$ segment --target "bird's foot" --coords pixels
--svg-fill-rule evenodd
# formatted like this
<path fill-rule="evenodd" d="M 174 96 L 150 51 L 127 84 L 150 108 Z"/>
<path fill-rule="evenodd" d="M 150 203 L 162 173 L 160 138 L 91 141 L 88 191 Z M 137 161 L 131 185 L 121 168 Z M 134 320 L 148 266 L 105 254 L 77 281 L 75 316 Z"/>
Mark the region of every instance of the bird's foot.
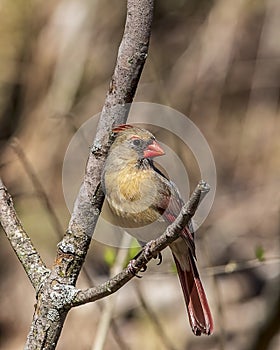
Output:
<path fill-rule="evenodd" d="M 146 265 L 139 270 L 139 269 L 136 265 L 136 259 L 132 259 L 129 263 L 127 269 L 128 267 L 129 272 L 134 275 L 134 276 L 138 278 L 142 278 L 142 276 L 138 274 L 138 271 L 143 272 L 145 272 L 147 268 L 147 266 Z"/>
<path fill-rule="evenodd" d="M 161 252 L 155 252 L 157 253 L 150 251 L 154 248 L 155 244 L 155 240 L 151 240 L 153 241 L 148 242 L 144 248 L 129 262 L 128 267 L 129 272 L 135 276 L 136 277 L 141 278 L 143 277 L 137 273 L 140 272 L 144 272 L 147 270 L 147 266 L 145 264 L 140 270 L 137 264 L 137 258 L 142 254 L 144 254 L 144 257 L 147 263 L 151 258 L 158 259 L 159 259 L 157 265 L 160 265 L 162 262 L 162 256 Z"/>
<path fill-rule="evenodd" d="M 149 261 L 151 257 L 155 259 L 159 259 L 159 262 L 156 264 L 159 265 L 162 263 L 162 256 L 161 252 L 152 253 L 151 250 L 154 246 L 155 244 L 155 240 L 151 240 L 153 241 L 148 242 L 145 247 L 144 250 L 144 255 L 147 261 Z"/>

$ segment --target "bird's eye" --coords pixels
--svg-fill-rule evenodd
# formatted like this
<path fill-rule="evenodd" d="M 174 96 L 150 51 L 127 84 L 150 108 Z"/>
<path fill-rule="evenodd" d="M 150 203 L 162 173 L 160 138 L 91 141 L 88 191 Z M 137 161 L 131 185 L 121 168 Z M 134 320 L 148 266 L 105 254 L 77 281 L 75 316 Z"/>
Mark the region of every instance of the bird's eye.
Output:
<path fill-rule="evenodd" d="M 139 146 L 141 142 L 140 139 L 135 139 L 134 138 L 133 143 L 135 146 Z"/>

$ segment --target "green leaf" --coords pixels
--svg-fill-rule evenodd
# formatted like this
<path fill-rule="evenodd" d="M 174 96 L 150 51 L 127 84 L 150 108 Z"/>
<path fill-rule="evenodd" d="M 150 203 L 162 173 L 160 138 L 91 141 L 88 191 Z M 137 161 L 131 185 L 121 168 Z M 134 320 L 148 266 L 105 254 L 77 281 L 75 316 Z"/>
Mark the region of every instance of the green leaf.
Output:
<path fill-rule="evenodd" d="M 104 259 L 106 263 L 110 268 L 114 265 L 116 257 L 116 250 L 114 249 L 115 248 L 107 247 L 104 252 Z"/>
<path fill-rule="evenodd" d="M 256 258 L 261 262 L 265 260 L 264 253 L 265 253 L 263 247 L 261 245 L 257 245 L 259 246 L 256 246 L 255 251 Z"/>

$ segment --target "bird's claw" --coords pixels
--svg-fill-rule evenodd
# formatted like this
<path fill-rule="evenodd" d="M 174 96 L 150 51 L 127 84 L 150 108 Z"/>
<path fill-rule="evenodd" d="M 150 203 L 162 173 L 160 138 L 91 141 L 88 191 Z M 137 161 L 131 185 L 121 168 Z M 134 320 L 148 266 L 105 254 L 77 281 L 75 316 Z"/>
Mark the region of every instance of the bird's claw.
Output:
<path fill-rule="evenodd" d="M 144 266 L 140 269 L 140 272 L 145 272 L 147 270 L 147 266 L 146 265 Z M 141 275 L 141 277 L 142 277 L 142 276 Z"/>
<path fill-rule="evenodd" d="M 157 259 L 159 260 L 157 264 L 159 266 L 162 262 L 162 256 L 161 252 L 155 252 L 157 253 L 151 252 L 151 250 L 155 244 L 155 240 L 153 240 L 146 244 L 146 245 L 143 249 L 143 250 L 138 253 L 129 263 L 127 268 L 130 273 L 136 277 L 141 278 L 143 277 L 137 273 L 140 272 L 144 272 L 147 270 L 147 266 L 145 265 L 140 268 L 136 266 L 136 259 L 142 254 L 140 253 L 144 253 L 144 257 L 147 263 L 151 258 Z"/>
<path fill-rule="evenodd" d="M 149 260 L 151 257 L 155 259 L 159 259 L 159 262 L 156 264 L 159 265 L 162 263 L 162 256 L 161 252 L 152 253 L 151 250 L 154 246 L 155 245 L 155 241 L 153 240 L 146 244 L 146 245 L 144 249 L 144 254 L 147 261 L 149 261 Z"/>
<path fill-rule="evenodd" d="M 136 259 L 132 259 L 129 263 L 127 269 L 128 267 L 128 271 L 133 275 L 138 278 L 142 278 L 142 276 L 138 274 L 138 269 L 135 265 L 136 261 Z M 140 269 L 141 273 L 142 272 L 146 271 L 147 267 L 145 266 Z"/>
<path fill-rule="evenodd" d="M 158 252 L 157 257 L 155 257 L 159 260 L 157 264 L 157 265 L 161 265 L 163 258 L 161 252 Z"/>

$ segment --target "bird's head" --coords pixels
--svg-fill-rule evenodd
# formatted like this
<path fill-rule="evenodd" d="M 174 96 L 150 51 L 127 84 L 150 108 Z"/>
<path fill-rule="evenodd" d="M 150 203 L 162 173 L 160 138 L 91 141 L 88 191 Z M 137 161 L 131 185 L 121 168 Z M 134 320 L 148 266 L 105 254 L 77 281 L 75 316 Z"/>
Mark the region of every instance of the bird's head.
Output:
<path fill-rule="evenodd" d="M 150 159 L 155 157 L 160 156 L 165 154 L 163 150 L 157 141 L 152 133 L 145 129 L 126 124 L 117 127 L 113 129 L 113 133 L 115 134 L 116 138 L 111 148 L 110 153 L 113 153 L 118 156 L 119 159 L 128 160 L 136 160 Z"/>

